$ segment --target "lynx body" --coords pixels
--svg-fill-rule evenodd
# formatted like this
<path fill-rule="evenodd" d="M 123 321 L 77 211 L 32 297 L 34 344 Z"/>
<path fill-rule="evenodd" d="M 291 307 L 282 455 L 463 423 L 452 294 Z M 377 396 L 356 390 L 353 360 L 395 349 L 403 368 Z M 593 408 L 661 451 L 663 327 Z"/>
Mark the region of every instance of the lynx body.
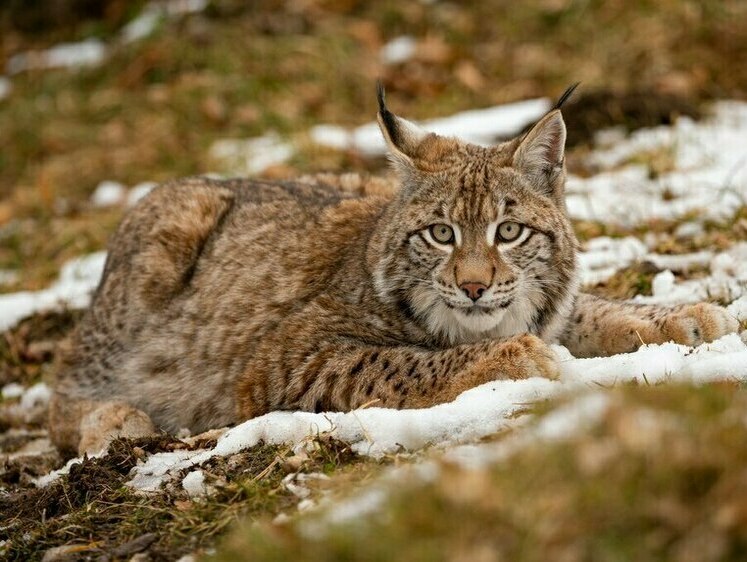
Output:
<path fill-rule="evenodd" d="M 577 356 L 604 355 L 635 350 L 642 341 L 698 344 L 738 328 L 722 308 L 707 304 L 667 308 L 604 301 L 578 292 L 577 243 L 563 203 L 565 126 L 559 109 L 552 110 L 524 136 L 490 149 L 427 133 L 389 112 L 380 93 L 379 121 L 400 181 L 395 189 L 349 177 L 277 182 L 191 178 L 158 187 L 127 215 L 112 240 L 103 279 L 63 358 L 51 410 L 52 437 L 67 451 L 100 449 L 115 435 L 140 435 L 160 428 L 172 432 L 184 427 L 196 432 L 230 424 L 277 409 L 346 410 L 370 403 L 385 407 L 414 408 L 449 401 L 468 388 L 497 378 L 557 377 L 557 361 L 547 343 L 563 343 Z"/>

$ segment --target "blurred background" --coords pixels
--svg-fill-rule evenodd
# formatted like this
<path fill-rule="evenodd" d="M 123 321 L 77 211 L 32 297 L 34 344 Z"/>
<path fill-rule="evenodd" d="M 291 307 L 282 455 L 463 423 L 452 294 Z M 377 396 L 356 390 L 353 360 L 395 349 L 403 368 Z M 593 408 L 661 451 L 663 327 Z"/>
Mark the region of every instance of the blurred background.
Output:
<path fill-rule="evenodd" d="M 319 123 L 353 127 L 375 118 L 375 80 L 384 80 L 391 109 L 414 120 L 531 98 L 556 97 L 573 81 L 583 85 L 568 111 L 572 167 L 596 130 L 615 124 L 633 128 L 667 122 L 677 115 L 698 116 L 712 99 L 744 99 L 747 91 L 747 1 L 623 0 L 546 0 L 531 2 L 488 0 L 483 2 L 314 0 L 267 1 L 215 0 L 172 0 L 160 2 L 117 0 L 5 0 L 0 2 L 0 273 L 0 292 L 41 288 L 51 281 L 65 260 L 103 247 L 131 197 L 157 182 L 198 173 L 255 174 L 279 178 L 323 170 L 381 172 L 386 165 L 381 157 L 369 158 L 357 150 L 324 148 L 310 141 L 308 131 Z M 227 142 L 260 137 L 259 144 Z"/>

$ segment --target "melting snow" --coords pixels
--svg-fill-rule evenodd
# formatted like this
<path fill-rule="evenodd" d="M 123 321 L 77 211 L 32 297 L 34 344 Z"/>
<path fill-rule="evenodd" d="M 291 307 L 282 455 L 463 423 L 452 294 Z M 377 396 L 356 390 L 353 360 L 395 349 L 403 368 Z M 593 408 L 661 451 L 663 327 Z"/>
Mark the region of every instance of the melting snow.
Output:
<path fill-rule="evenodd" d="M 293 156 L 295 150 L 292 145 L 282 140 L 275 134 L 269 134 L 264 136 L 250 139 L 222 139 L 214 142 L 209 151 L 210 158 L 215 161 L 221 169 L 229 170 L 234 174 L 255 175 L 274 165 L 281 164 Z"/>
<path fill-rule="evenodd" d="M 379 56 L 383 64 L 397 64 L 405 62 L 411 58 L 415 54 L 417 46 L 416 40 L 410 36 L 401 36 L 391 40 L 382 47 Z"/>
<path fill-rule="evenodd" d="M 51 398 L 52 390 L 44 383 L 38 383 L 23 391 L 21 398 L 21 407 L 27 410 L 39 406 L 46 406 Z"/>
<path fill-rule="evenodd" d="M 91 197 L 91 203 L 96 207 L 101 207 L 99 208 L 114 206 L 119 204 L 125 199 L 127 192 L 125 186 L 118 182 L 112 181 L 103 181 L 98 184 Z"/>
<path fill-rule="evenodd" d="M 197 469 L 187 474 L 182 481 L 182 486 L 190 497 L 201 497 L 210 494 L 212 487 L 207 484 L 205 480 L 205 473 L 201 470 Z"/>
<path fill-rule="evenodd" d="M 1 392 L 2 398 L 7 400 L 10 399 L 20 398 L 23 394 L 26 388 L 17 383 L 10 383 L 3 386 Z"/>
<path fill-rule="evenodd" d="M 731 217 L 747 201 L 747 148 L 743 140 L 747 137 L 747 102 L 725 101 L 714 104 L 712 117 L 697 123 L 681 117 L 674 126 L 637 130 L 627 139 L 606 150 L 595 151 L 590 159 L 602 172 L 588 178 L 570 177 L 568 183 L 568 209 L 573 218 L 617 223 L 632 226 L 651 219 L 678 219 L 694 211 L 700 211 L 703 219 L 723 220 Z M 633 158 L 653 151 L 668 151 L 672 160 L 672 170 L 652 179 L 646 166 L 629 163 Z"/>
<path fill-rule="evenodd" d="M 141 199 L 146 195 L 154 188 L 158 185 L 156 182 L 142 182 L 137 184 L 131 188 L 127 196 L 126 201 L 129 207 L 133 206 Z"/>
<path fill-rule="evenodd" d="M 718 300 L 729 303 L 743 296 L 747 291 L 747 243 L 741 242 L 726 251 L 713 255 L 709 261 L 711 276 L 677 282 L 672 272 L 668 270 L 660 273 L 655 276 L 652 283 L 652 296 L 636 296 L 635 300 L 642 303 L 653 304 L 672 304 L 693 303 L 708 300 Z M 691 254 L 691 263 L 702 264 L 705 257 L 699 254 Z"/>
<path fill-rule="evenodd" d="M 146 38 L 154 32 L 163 16 L 162 11 L 157 9 L 157 5 L 150 4 L 137 16 L 122 28 L 120 35 L 122 43 L 131 43 Z"/>
<path fill-rule="evenodd" d="M 9 329 L 19 321 L 38 312 L 57 309 L 64 305 L 73 308 L 85 308 L 89 305 L 91 293 L 97 285 L 102 273 L 105 260 L 106 252 L 98 252 L 69 262 L 62 267 L 58 280 L 47 289 L 33 292 L 29 291 L 0 295 L 0 331 Z"/>
<path fill-rule="evenodd" d="M 738 321 L 743 322 L 747 322 L 747 296 L 742 296 L 733 302 L 727 307 L 727 311 L 735 317 Z"/>
<path fill-rule="evenodd" d="M 105 45 L 97 39 L 89 39 L 76 43 L 63 43 L 42 51 L 31 51 L 13 55 L 8 61 L 6 67 L 8 74 L 16 74 L 27 70 L 92 66 L 102 63 L 105 59 L 107 54 Z"/>
<path fill-rule="evenodd" d="M 120 38 L 123 43 L 131 43 L 145 38 L 152 34 L 158 26 L 162 19 L 166 17 L 171 17 L 189 14 L 202 11 L 208 6 L 208 0 L 171 0 L 167 2 L 151 2 L 142 10 L 140 14 L 123 27 L 120 33 Z"/>
<path fill-rule="evenodd" d="M 62 43 L 45 50 L 29 51 L 16 54 L 10 57 L 6 65 L 6 72 L 11 75 L 30 70 L 61 68 L 74 68 L 101 65 L 106 59 L 109 52 L 108 46 L 96 38 L 89 38 L 79 42 Z M 161 20 L 167 17 L 176 17 L 202 11 L 208 6 L 208 0 L 169 0 L 165 2 L 151 2 L 132 20 L 120 30 L 119 40 L 124 44 L 140 40 L 152 34 Z M 0 100 L 7 94 L 9 90 L 3 91 L 3 85 L 10 86 L 6 78 L 0 76 Z"/>
<path fill-rule="evenodd" d="M 142 182 L 137 184 L 128 190 L 123 184 L 115 181 L 106 180 L 99 183 L 91 196 L 91 204 L 96 207 L 101 208 L 115 206 L 124 203 L 129 207 L 133 206 L 143 197 L 149 193 L 152 189 L 158 185 L 156 182 Z"/>

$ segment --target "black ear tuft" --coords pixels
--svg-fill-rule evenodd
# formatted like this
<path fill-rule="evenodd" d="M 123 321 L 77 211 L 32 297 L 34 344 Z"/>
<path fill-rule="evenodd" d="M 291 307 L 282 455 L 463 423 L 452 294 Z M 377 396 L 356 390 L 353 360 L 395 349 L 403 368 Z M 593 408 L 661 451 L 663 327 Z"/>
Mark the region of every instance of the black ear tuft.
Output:
<path fill-rule="evenodd" d="M 386 107 L 385 94 L 385 89 L 381 80 L 377 80 L 377 97 L 379 108 L 379 114 L 382 122 L 390 138 L 394 144 L 400 144 L 402 140 L 398 125 L 396 116 Z"/>
<path fill-rule="evenodd" d="M 558 100 L 552 109 L 561 109 L 562 105 L 571 97 L 577 88 L 580 84 L 580 82 L 576 82 L 566 89 L 565 91 Z"/>
<path fill-rule="evenodd" d="M 385 89 L 383 84 L 381 80 L 379 79 L 376 84 L 377 92 L 377 96 L 379 111 L 383 113 L 384 112 L 389 110 L 386 108 L 385 97 Z"/>

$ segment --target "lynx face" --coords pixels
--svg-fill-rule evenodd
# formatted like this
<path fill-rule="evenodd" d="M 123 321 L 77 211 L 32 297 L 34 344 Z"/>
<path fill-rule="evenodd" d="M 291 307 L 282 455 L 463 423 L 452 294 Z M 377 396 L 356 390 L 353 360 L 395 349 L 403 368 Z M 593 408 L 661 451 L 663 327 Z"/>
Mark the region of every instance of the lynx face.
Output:
<path fill-rule="evenodd" d="M 562 153 L 565 131 L 559 112 L 549 114 L 526 138 L 493 148 L 483 148 L 423 132 L 407 121 L 381 112 L 380 121 L 402 179 L 402 189 L 390 209 L 385 234 L 388 255 L 382 256 L 374 273 L 379 296 L 395 301 L 431 333 L 453 343 L 467 342 L 489 337 L 504 337 L 527 331 L 552 337 L 561 324 L 553 321 L 559 312 L 567 314 L 576 285 L 575 264 L 576 243 L 563 205 L 562 184 L 564 179 Z"/>

